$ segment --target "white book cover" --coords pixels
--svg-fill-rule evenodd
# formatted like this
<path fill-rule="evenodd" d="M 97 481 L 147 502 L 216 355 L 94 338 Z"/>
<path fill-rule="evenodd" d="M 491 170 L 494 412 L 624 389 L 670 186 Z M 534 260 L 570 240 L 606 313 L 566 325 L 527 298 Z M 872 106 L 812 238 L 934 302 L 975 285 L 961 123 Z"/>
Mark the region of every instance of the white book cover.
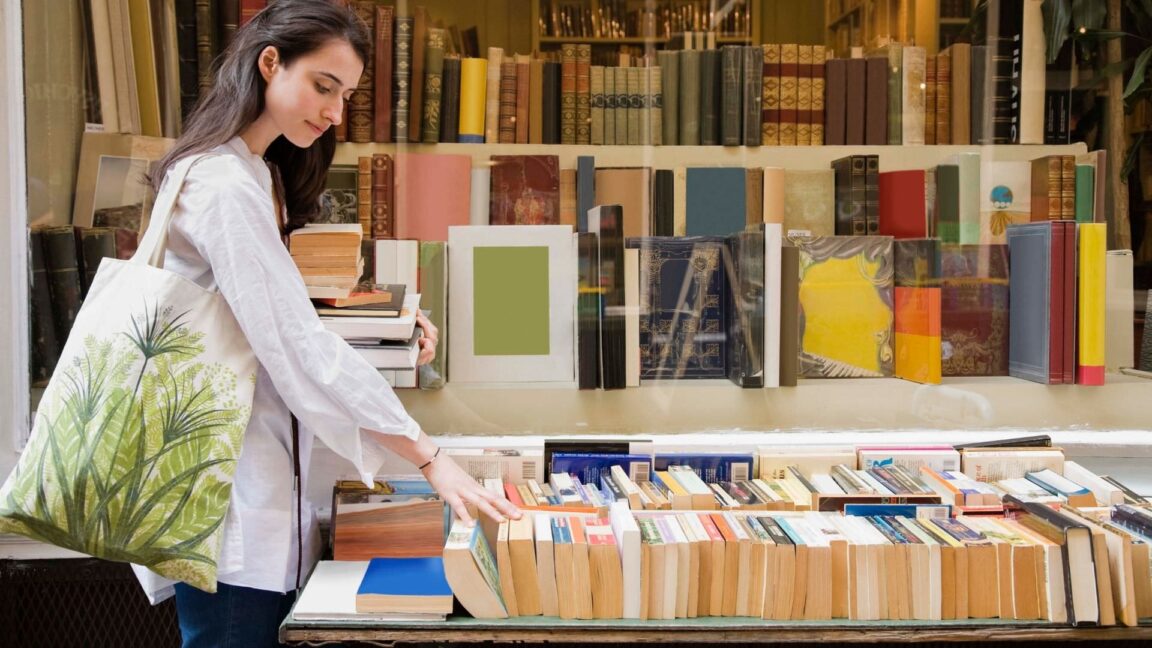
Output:
<path fill-rule="evenodd" d="M 449 343 L 449 380 L 462 383 L 575 383 L 575 313 L 577 282 L 572 228 L 568 225 L 515 225 L 511 226 L 454 226 L 449 228 L 449 319 L 453 328 Z"/>
<path fill-rule="evenodd" d="M 765 169 L 765 244 L 764 323 L 764 388 L 774 388 L 780 386 L 781 285 L 782 279 L 781 251 L 783 239 L 782 212 L 779 221 L 767 222 L 768 177 L 770 169 Z"/>
<path fill-rule="evenodd" d="M 377 284 L 405 284 L 408 292 L 413 293 L 418 290 L 419 241 L 412 239 L 399 240 L 395 239 L 375 240 L 375 256 L 374 279 Z"/>
<path fill-rule="evenodd" d="M 1105 368 L 1107 373 L 1118 373 L 1121 367 L 1132 367 L 1134 363 L 1134 339 L 1132 333 L 1132 318 L 1135 311 L 1133 254 L 1131 250 L 1108 250 L 1106 256 L 1106 284 L 1105 295 L 1106 307 L 1105 330 Z"/>
<path fill-rule="evenodd" d="M 386 339 L 393 340 L 411 340 L 415 326 L 416 314 L 419 308 L 420 294 L 412 292 L 405 295 L 403 309 L 398 317 L 363 317 L 323 316 L 319 318 L 326 329 L 339 335 L 349 342 Z"/>
<path fill-rule="evenodd" d="M 797 446 L 759 446 L 757 450 L 759 465 L 758 474 L 761 479 L 782 479 L 787 476 L 787 467 L 795 464 L 806 475 L 815 472 L 831 472 L 832 467 L 838 464 L 856 465 L 856 450 L 854 446 L 846 445 L 799 445 Z"/>
<path fill-rule="evenodd" d="M 1084 486 L 1091 490 L 1098 503 L 1103 506 L 1111 506 L 1124 503 L 1125 499 L 1122 491 L 1090 470 L 1073 461 L 1066 460 L 1064 464 L 1064 477 Z"/>
<path fill-rule="evenodd" d="M 472 168 L 471 174 L 470 209 L 469 223 L 474 226 L 483 226 L 489 224 L 490 214 L 490 193 L 491 171 L 489 167 Z"/>
<path fill-rule="evenodd" d="M 979 218 L 980 222 L 979 244 L 1007 244 L 1007 227 L 1012 224 L 1023 224 L 1031 221 L 1031 161 L 1007 161 L 985 160 L 981 163 L 980 174 Z"/>
<path fill-rule="evenodd" d="M 623 581 L 623 619 L 639 619 L 641 607 L 641 553 L 639 528 L 625 500 L 619 500 L 610 505 L 609 515 L 621 561 Z"/>
<path fill-rule="evenodd" d="M 506 483 L 522 484 L 532 480 L 540 481 L 543 477 L 543 451 L 538 449 L 456 448 L 445 448 L 445 452 L 453 457 L 454 461 L 467 473 L 475 479 L 497 478 Z"/>

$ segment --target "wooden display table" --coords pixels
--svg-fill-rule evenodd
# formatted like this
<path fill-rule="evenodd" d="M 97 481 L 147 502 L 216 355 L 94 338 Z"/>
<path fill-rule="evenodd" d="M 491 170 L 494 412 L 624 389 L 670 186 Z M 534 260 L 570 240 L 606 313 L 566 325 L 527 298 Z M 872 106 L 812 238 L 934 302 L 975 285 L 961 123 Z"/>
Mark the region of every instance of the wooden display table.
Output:
<path fill-rule="evenodd" d="M 711 618 L 668 621 L 572 621 L 549 617 L 522 617 L 496 621 L 457 617 L 436 623 L 347 621 L 339 622 L 295 621 L 290 615 L 280 627 L 280 640 L 290 645 L 321 645 L 327 642 L 363 642 L 390 645 L 398 643 L 474 643 L 487 642 L 510 643 L 634 643 L 751 644 L 833 642 L 909 642 L 1063 641 L 1107 640 L 1152 641 L 1152 619 L 1137 627 L 1076 628 L 1039 622 L 1015 622 L 995 620 L 974 620 L 939 622 L 893 621 L 856 622 L 840 620 L 776 622 L 742 618 Z"/>

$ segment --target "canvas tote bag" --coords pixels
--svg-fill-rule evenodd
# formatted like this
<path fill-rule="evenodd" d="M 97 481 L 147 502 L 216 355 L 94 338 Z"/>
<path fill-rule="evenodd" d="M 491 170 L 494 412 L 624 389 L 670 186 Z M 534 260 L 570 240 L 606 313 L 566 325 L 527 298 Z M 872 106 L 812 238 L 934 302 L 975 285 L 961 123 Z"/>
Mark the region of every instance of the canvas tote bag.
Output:
<path fill-rule="evenodd" d="M 143 564 L 163 576 L 214 593 L 221 534 L 243 434 L 250 416 L 258 362 L 223 296 L 162 268 L 169 224 L 187 172 L 203 156 L 193 156 L 176 164 L 153 211 L 149 226 L 132 260 L 103 259 L 38 408 L 31 436 L 14 471 L 0 490 L 0 532 L 15 533 L 99 558 Z"/>

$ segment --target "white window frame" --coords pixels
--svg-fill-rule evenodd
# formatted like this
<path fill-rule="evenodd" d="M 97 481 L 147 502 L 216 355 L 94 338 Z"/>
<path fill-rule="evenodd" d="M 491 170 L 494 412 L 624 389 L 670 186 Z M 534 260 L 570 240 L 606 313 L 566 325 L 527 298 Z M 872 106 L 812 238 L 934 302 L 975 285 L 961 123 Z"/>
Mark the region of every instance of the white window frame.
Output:
<path fill-rule="evenodd" d="M 24 70 L 21 0 L 0 0 L 1 60 L 6 62 L 0 66 L 0 133 L 7 150 L 0 157 L 0 200 L 3 204 L 0 231 L 0 263 L 0 288 L 4 302 L 0 319 L 0 400 L 0 478 L 5 478 L 14 466 L 22 439 L 26 436 L 29 424 L 29 358 L 27 249 L 26 140 L 23 78 Z"/>

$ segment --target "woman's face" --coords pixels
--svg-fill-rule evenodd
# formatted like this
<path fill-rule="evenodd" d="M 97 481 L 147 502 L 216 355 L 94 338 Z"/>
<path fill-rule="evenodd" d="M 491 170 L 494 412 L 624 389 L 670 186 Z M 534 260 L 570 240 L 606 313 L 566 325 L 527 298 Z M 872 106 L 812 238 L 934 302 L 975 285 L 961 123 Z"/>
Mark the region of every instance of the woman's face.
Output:
<path fill-rule="evenodd" d="M 260 66 L 267 82 L 264 117 L 293 144 L 306 149 L 329 127 L 340 123 L 344 104 L 359 81 L 364 66 L 350 44 L 342 39 L 334 39 L 319 49 L 298 58 L 286 66 L 277 60 L 269 66 L 268 55 L 276 56 L 274 48 L 269 48 L 261 55 Z"/>

